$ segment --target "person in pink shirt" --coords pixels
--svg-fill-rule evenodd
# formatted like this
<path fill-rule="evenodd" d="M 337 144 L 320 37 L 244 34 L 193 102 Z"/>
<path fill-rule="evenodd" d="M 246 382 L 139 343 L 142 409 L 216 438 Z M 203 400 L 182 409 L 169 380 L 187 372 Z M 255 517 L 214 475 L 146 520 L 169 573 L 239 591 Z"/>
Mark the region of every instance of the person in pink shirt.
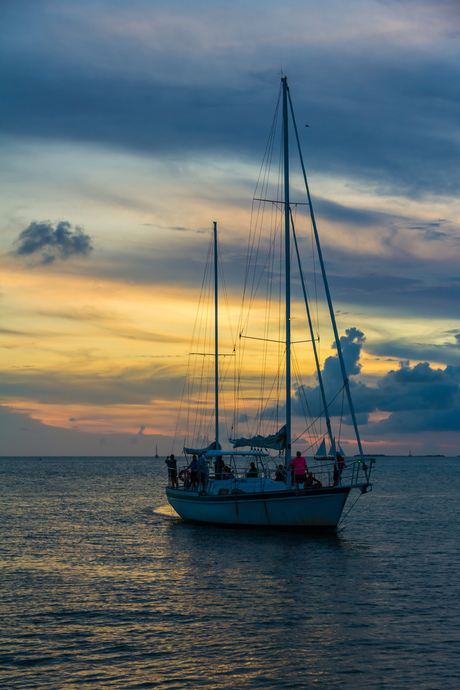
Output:
<path fill-rule="evenodd" d="M 294 471 L 294 480 L 296 484 L 296 489 L 299 490 L 301 482 L 305 490 L 307 483 L 306 471 L 308 470 L 306 461 L 304 457 L 302 456 L 300 451 L 297 450 L 296 457 L 292 459 L 289 465 L 289 468 Z"/>

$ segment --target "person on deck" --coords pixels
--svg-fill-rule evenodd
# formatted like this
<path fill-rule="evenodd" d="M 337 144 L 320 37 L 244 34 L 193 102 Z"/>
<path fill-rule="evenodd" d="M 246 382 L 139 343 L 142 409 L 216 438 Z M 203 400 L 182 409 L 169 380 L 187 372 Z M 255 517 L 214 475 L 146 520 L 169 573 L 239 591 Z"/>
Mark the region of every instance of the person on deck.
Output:
<path fill-rule="evenodd" d="M 167 465 L 168 469 L 168 476 L 169 482 L 172 487 L 177 489 L 179 488 L 178 484 L 177 475 L 177 462 L 173 453 L 164 461 Z"/>
<path fill-rule="evenodd" d="M 317 478 L 312 475 L 312 472 L 307 472 L 306 475 L 306 485 L 310 488 L 322 488 L 322 484 Z"/>
<path fill-rule="evenodd" d="M 296 489 L 299 490 L 301 482 L 303 485 L 304 489 L 307 488 L 307 483 L 306 472 L 308 471 L 306 459 L 302 456 L 300 451 L 297 450 L 296 457 L 292 459 L 289 465 L 289 469 L 294 470 L 294 480 L 296 485 Z"/>
<path fill-rule="evenodd" d="M 197 465 L 199 482 L 200 482 L 202 487 L 202 491 L 205 492 L 206 486 L 206 481 L 208 468 L 204 457 L 201 453 L 198 457 Z"/>
<path fill-rule="evenodd" d="M 250 462 L 250 467 L 246 475 L 247 478 L 257 478 L 258 476 L 258 470 L 256 467 L 254 462 Z"/>
<path fill-rule="evenodd" d="M 333 485 L 336 486 L 338 485 L 344 468 L 346 467 L 344 458 L 338 451 L 336 454 L 336 462 L 334 466 L 334 480 Z"/>
<path fill-rule="evenodd" d="M 220 481 L 222 477 L 222 473 L 224 469 L 224 462 L 222 458 L 222 456 L 218 456 L 215 461 L 214 463 L 215 475 L 215 479 Z"/>
<path fill-rule="evenodd" d="M 221 477 L 222 480 L 232 479 L 234 475 L 233 476 L 233 472 L 231 469 L 228 465 L 225 465 L 222 472 Z"/>
<path fill-rule="evenodd" d="M 275 481 L 278 482 L 284 482 L 284 479 L 282 471 L 278 468 L 275 472 Z"/>
<path fill-rule="evenodd" d="M 186 468 L 190 470 L 190 487 L 192 491 L 197 488 L 198 479 L 198 475 L 197 456 L 193 454 L 191 464 Z"/>

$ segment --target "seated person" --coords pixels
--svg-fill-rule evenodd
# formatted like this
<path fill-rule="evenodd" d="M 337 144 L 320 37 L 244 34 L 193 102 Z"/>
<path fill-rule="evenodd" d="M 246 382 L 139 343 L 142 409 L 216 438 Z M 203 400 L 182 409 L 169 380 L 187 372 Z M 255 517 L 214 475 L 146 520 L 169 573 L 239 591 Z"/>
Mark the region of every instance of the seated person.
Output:
<path fill-rule="evenodd" d="M 225 465 L 222 471 L 221 475 L 221 479 L 224 480 L 233 478 L 233 473 L 229 466 Z"/>
<path fill-rule="evenodd" d="M 280 482 L 284 482 L 284 478 L 283 474 L 280 469 L 277 469 L 275 473 L 275 481 Z"/>
<path fill-rule="evenodd" d="M 250 462 L 250 467 L 246 475 L 247 478 L 256 478 L 260 475 L 258 475 L 258 470 L 256 467 L 254 462 Z"/>
<path fill-rule="evenodd" d="M 306 487 L 311 488 L 322 488 L 322 483 L 312 475 L 312 472 L 307 472 L 306 475 Z"/>

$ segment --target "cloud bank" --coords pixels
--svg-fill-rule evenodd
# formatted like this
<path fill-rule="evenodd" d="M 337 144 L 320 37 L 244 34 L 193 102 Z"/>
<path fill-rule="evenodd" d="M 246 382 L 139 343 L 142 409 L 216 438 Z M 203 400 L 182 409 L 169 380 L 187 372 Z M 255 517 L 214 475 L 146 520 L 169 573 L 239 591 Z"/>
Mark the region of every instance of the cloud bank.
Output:
<path fill-rule="evenodd" d="M 24 29 L 20 8 L 9 12 L 16 42 L 4 41 L 8 59 L 0 69 L 4 93 L 0 130 L 7 135 L 91 142 L 161 156 L 195 157 L 205 152 L 241 151 L 242 155 L 259 157 L 270 124 L 273 87 L 279 79 L 280 57 L 286 55 L 284 68 L 290 78 L 296 109 L 315 130 L 315 137 L 309 137 L 309 157 L 317 169 L 370 181 L 387 190 L 402 191 L 414 197 L 429 193 L 458 194 L 458 128 L 460 70 L 452 55 L 457 49 L 452 24 L 458 17 L 454 3 L 412 2 L 362 2 L 340 3 L 330 0 L 319 6 L 312 2 L 288 3 L 292 9 L 280 15 L 277 6 L 269 0 L 258 13 L 258 2 L 248 7 L 239 4 L 237 11 L 223 2 L 190 4 L 176 0 L 170 7 L 141 0 L 132 6 L 105 2 L 81 4 L 70 13 L 65 3 L 47 2 L 51 22 L 38 12 Z M 290 37 L 287 55 L 285 40 Z"/>
<path fill-rule="evenodd" d="M 400 361 L 398 369 L 392 369 L 379 379 L 374 386 L 367 385 L 365 381 L 354 378 L 350 382 L 354 406 L 364 435 L 388 437 L 394 434 L 406 434 L 429 431 L 435 432 L 456 431 L 460 430 L 460 366 L 449 365 L 444 368 L 434 368 L 427 362 L 420 362 L 412 366 L 409 361 Z M 338 355 L 326 358 L 322 372 L 327 400 L 332 401 L 329 408 L 331 416 L 340 416 L 342 407 L 342 396 L 336 393 L 343 388 Z M 356 328 L 349 328 L 340 340 L 346 366 L 349 376 L 356 377 L 360 375 L 362 368 L 360 358 L 365 339 L 363 332 Z M 301 386 L 296 391 L 293 401 L 294 413 L 302 414 L 302 398 L 306 397 L 315 416 L 321 413 L 319 387 Z M 376 412 L 388 414 L 387 418 L 375 422 L 371 421 L 371 415 Z M 344 420 L 346 424 L 351 424 L 351 418 L 348 414 Z"/>

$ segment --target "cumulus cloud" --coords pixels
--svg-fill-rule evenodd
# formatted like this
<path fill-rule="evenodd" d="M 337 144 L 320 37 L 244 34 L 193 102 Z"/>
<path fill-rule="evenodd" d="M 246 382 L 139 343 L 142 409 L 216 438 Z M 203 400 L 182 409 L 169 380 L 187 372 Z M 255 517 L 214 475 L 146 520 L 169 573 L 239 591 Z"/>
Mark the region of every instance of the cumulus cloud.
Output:
<path fill-rule="evenodd" d="M 361 365 L 359 361 L 362 347 L 366 339 L 363 332 L 353 326 L 352 328 L 346 330 L 344 335 L 340 337 L 340 343 L 346 369 L 349 376 L 359 374 L 361 370 Z M 324 381 L 327 387 L 333 387 L 342 379 L 339 360 L 337 355 L 328 357 L 325 361 L 323 371 L 323 375 Z"/>
<path fill-rule="evenodd" d="M 364 433 L 387 435 L 398 433 L 414 433 L 420 431 L 454 431 L 460 429 L 460 366 L 448 365 L 444 368 L 433 368 L 429 362 L 420 362 L 412 366 L 409 360 L 401 360 L 397 369 L 392 369 L 379 379 L 374 387 L 362 381 L 350 379 L 353 401 L 360 425 L 364 426 Z M 339 394 L 342 386 L 342 381 L 338 356 L 334 355 L 326 359 L 322 372 L 331 416 L 340 415 L 342 410 L 342 395 Z M 340 338 L 348 375 L 355 376 L 361 372 L 360 355 L 365 339 L 364 333 L 356 328 L 351 328 Z M 312 415 L 320 415 L 322 406 L 318 387 L 300 386 L 294 395 L 293 406 L 295 414 L 301 414 L 302 400 L 306 398 L 309 402 Z M 370 415 L 375 412 L 389 413 L 387 418 L 378 422 L 370 422 Z M 344 419 L 345 423 L 350 424 L 351 420 L 349 416 Z"/>
<path fill-rule="evenodd" d="M 14 242 L 19 246 L 11 253 L 18 257 L 34 255 L 40 257 L 40 264 L 44 265 L 54 262 L 57 258 L 65 260 L 73 256 L 88 256 L 93 249 L 90 236 L 84 233 L 82 229 L 77 226 L 73 229 L 71 224 L 66 221 L 60 221 L 55 226 L 49 221 L 33 221 L 27 228 L 20 233 L 19 238 Z"/>

